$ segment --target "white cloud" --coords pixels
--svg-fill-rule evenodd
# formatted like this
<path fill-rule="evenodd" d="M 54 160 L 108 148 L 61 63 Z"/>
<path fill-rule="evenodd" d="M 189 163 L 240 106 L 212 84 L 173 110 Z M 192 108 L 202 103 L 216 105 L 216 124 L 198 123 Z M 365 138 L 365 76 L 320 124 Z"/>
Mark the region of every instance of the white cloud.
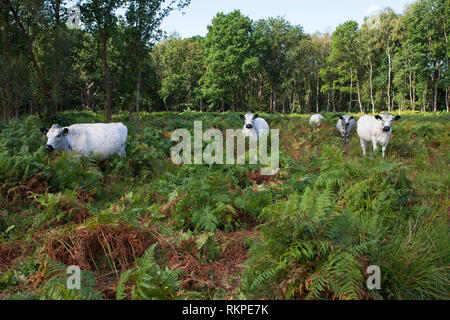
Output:
<path fill-rule="evenodd" d="M 368 6 L 365 12 L 366 16 L 370 16 L 382 10 L 382 8 L 378 5 L 373 5 L 373 4 Z"/>

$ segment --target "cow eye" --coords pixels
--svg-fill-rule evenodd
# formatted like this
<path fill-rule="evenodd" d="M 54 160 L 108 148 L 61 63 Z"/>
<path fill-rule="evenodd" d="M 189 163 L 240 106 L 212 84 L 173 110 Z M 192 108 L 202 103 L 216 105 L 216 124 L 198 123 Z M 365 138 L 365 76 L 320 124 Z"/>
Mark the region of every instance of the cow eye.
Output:
<path fill-rule="evenodd" d="M 61 137 L 61 135 L 60 133 L 57 137 L 59 137 L 57 138 Z"/>

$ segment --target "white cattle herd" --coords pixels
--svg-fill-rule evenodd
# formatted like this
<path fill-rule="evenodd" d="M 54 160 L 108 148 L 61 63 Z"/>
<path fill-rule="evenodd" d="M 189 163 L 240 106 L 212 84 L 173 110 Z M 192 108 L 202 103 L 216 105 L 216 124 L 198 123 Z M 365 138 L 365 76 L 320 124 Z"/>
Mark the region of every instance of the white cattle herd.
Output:
<path fill-rule="evenodd" d="M 52 125 L 50 129 L 45 128 L 41 128 L 42 133 L 47 136 L 47 142 L 44 148 L 50 152 L 55 150 L 74 151 L 88 157 L 92 157 L 97 160 L 102 161 L 107 159 L 112 156 L 117 155 L 122 156 L 127 152 L 125 151 L 128 133 L 127 127 L 122 123 L 96 123 L 94 124 L 75 124 L 68 127 L 62 127 L 57 124 Z M 367 142 L 371 142 L 373 147 L 373 151 L 377 150 L 377 145 L 381 145 L 382 149 L 383 159 L 390 138 L 393 121 L 399 120 L 400 116 L 394 116 L 386 112 L 385 114 L 373 116 L 366 115 L 361 117 L 357 123 L 357 133 L 360 139 L 363 154 L 366 155 L 366 148 Z M 264 119 L 255 114 L 248 112 L 247 114 L 239 116 L 245 121 L 242 131 L 243 136 L 249 136 L 254 139 L 258 139 L 263 135 L 268 135 L 269 131 L 269 126 Z M 340 116 L 336 126 L 343 139 L 344 144 L 347 144 L 349 136 L 355 127 L 355 121 L 353 116 L 344 115 Z M 319 125 L 324 118 L 321 114 L 313 114 L 309 121 L 311 125 Z"/>
<path fill-rule="evenodd" d="M 385 154 L 391 133 L 392 126 L 393 122 L 398 120 L 402 117 L 398 116 L 400 115 L 394 116 L 386 112 L 385 114 L 373 116 L 365 115 L 360 118 L 357 123 L 357 133 L 360 139 L 361 146 L 363 151 L 363 154 L 366 155 L 366 148 L 367 142 L 371 142 L 373 147 L 373 152 L 375 152 L 378 144 L 381 145 L 383 158 L 385 157 Z M 349 135 L 355 126 L 354 116 L 344 115 L 339 117 L 336 126 L 339 132 L 341 133 L 344 143 L 347 144 Z M 311 125 L 315 124 L 319 125 L 321 121 L 325 118 L 319 114 L 311 115 L 310 122 Z"/>

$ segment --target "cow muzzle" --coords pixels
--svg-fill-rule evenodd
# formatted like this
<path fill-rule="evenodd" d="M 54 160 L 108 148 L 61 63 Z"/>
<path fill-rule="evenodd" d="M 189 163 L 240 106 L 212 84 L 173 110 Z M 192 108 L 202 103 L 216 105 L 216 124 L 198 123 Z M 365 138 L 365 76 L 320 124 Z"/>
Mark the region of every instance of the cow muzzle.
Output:
<path fill-rule="evenodd" d="M 251 129 L 254 127 L 250 124 L 247 124 L 246 127 L 247 129 Z"/>
<path fill-rule="evenodd" d="M 53 146 L 49 145 L 45 145 L 45 150 L 49 152 L 51 152 L 55 150 Z"/>
<path fill-rule="evenodd" d="M 384 133 L 385 132 L 386 132 L 390 131 L 390 127 L 386 126 L 383 128 Z"/>

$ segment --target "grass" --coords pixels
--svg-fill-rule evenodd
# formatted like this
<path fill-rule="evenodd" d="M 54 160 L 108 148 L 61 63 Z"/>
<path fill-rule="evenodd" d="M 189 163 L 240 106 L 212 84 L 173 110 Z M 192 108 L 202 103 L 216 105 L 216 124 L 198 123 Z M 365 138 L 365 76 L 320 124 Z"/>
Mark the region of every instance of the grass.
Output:
<path fill-rule="evenodd" d="M 328 299 L 449 299 L 449 233 L 448 226 L 449 198 L 449 114 L 402 113 L 402 121 L 395 123 L 385 159 L 378 153 L 364 157 L 355 131 L 345 147 L 335 127 L 339 114 L 326 114 L 324 122 L 317 128 L 309 126 L 307 115 L 271 115 L 259 113 L 274 128 L 280 129 L 280 171 L 273 177 L 260 176 L 258 165 L 174 165 L 170 160 L 170 150 L 176 144 L 170 140 L 170 133 L 179 127 L 193 131 L 194 120 L 203 121 L 203 128 L 229 129 L 243 127 L 238 113 L 144 113 L 139 123 L 127 123 L 125 113 L 115 115 L 114 120 L 125 122 L 129 129 L 127 156 L 97 163 L 76 154 L 56 152 L 48 155 L 43 150 L 45 138 L 38 129 L 44 125 L 104 121 L 103 116 L 92 112 L 65 112 L 43 122 L 32 116 L 15 120 L 0 128 L 0 298 L 7 299 Z M 75 264 L 82 268 L 82 290 L 70 290 L 65 287 L 65 267 Z M 381 269 L 381 290 L 371 291 L 365 286 L 368 265 L 378 265 Z"/>

